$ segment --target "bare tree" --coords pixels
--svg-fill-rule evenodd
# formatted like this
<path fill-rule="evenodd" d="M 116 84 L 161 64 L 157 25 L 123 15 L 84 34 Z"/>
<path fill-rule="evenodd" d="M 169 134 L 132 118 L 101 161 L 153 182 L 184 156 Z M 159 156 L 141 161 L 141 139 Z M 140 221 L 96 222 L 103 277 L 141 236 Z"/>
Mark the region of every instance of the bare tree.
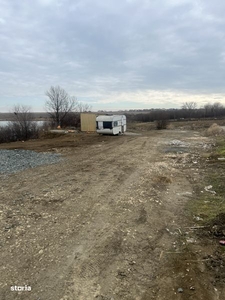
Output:
<path fill-rule="evenodd" d="M 184 104 L 183 102 L 182 109 L 186 109 L 191 110 L 189 109 L 193 110 L 197 108 L 197 103 L 195 102 L 185 102 Z"/>
<path fill-rule="evenodd" d="M 222 115 L 223 115 L 224 107 L 220 102 L 216 102 L 212 105 L 213 115 L 214 117 L 218 117 Z"/>
<path fill-rule="evenodd" d="M 182 109 L 187 110 L 189 117 L 190 118 L 192 117 L 193 113 L 196 109 L 197 107 L 197 103 L 195 102 L 185 102 L 184 104 L 183 102 Z"/>
<path fill-rule="evenodd" d="M 79 102 L 77 106 L 78 111 L 81 113 L 82 112 L 86 112 L 90 111 L 92 107 L 90 107 L 92 106 L 86 103 Z"/>
<path fill-rule="evenodd" d="M 57 126 L 61 126 L 64 118 L 66 117 L 68 113 L 72 112 L 77 110 L 77 101 L 75 97 L 71 97 L 66 91 L 59 86 L 51 86 L 51 88 L 46 93 L 46 95 L 49 99 L 46 101 L 45 106 L 48 113 L 54 122 Z"/>
<path fill-rule="evenodd" d="M 204 105 L 204 111 L 205 117 L 215 117 L 213 118 L 223 116 L 225 115 L 225 108 L 220 102 L 216 102 L 212 104 L 210 103 L 208 103 Z"/>
<path fill-rule="evenodd" d="M 17 105 L 13 107 L 14 116 L 14 120 L 10 122 L 9 123 L 9 127 L 15 139 L 24 140 L 26 140 L 30 138 L 36 138 L 38 134 L 38 131 L 36 122 L 34 122 L 34 118 L 30 111 L 30 107 L 28 106 L 21 105 Z"/>
<path fill-rule="evenodd" d="M 205 104 L 203 108 L 204 108 L 204 117 L 210 117 L 212 114 L 213 109 L 213 105 L 210 103 L 206 103 L 208 104 Z"/>

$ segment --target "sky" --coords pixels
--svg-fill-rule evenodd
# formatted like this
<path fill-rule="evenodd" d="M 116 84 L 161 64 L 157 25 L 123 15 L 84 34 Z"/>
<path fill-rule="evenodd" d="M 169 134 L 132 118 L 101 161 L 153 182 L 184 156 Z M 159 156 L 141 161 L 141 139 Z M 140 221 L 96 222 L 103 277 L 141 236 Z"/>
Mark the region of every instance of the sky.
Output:
<path fill-rule="evenodd" d="M 14 105 L 21 104 L 30 106 L 33 111 L 45 111 L 46 92 L 52 86 L 59 86 L 64 89 L 72 96 L 76 96 L 77 100 L 92 106 L 92 110 L 112 110 L 162 108 L 180 108 L 184 102 L 195 101 L 199 107 L 209 102 L 219 102 L 225 105 L 225 1 L 218 0 L 101 0 L 0 0 L 0 112 L 10 111 Z"/>

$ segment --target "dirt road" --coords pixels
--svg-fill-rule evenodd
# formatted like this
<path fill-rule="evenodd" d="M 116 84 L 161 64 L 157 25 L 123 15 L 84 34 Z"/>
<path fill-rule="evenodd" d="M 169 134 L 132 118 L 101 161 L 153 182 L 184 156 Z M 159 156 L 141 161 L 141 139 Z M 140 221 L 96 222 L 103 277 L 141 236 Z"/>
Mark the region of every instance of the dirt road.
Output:
<path fill-rule="evenodd" d="M 194 194 L 189 178 L 199 178 L 198 157 L 204 146 L 211 142 L 194 131 L 179 131 L 171 130 L 144 134 L 139 136 L 95 137 L 94 144 L 83 145 L 76 147 L 54 147 L 54 151 L 61 152 L 65 159 L 60 164 L 39 167 L 1 178 L 0 201 L 1 246 L 0 275 L 0 299 L 5 300 L 19 299 L 42 300 L 91 300 L 96 299 L 103 300 L 204 299 L 223 299 L 219 290 L 215 290 L 210 280 L 210 275 L 206 270 L 203 263 L 196 260 L 197 250 L 190 258 L 182 254 L 184 245 L 188 247 L 188 233 L 184 239 L 184 234 L 192 224 L 185 213 L 185 205 Z M 11 286 L 24 286 L 31 287 L 31 291 L 11 291 Z"/>

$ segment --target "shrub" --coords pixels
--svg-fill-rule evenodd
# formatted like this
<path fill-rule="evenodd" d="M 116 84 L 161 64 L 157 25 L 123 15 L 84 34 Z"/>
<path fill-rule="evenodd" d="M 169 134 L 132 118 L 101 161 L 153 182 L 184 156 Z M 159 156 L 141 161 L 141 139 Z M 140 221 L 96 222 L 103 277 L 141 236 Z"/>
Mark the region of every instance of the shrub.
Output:
<path fill-rule="evenodd" d="M 69 113 L 68 113 L 62 121 L 62 123 L 61 127 L 67 127 L 80 128 L 80 114 L 78 113 L 71 112 Z"/>
<path fill-rule="evenodd" d="M 22 125 L 16 122 L 9 122 L 9 124 L 8 125 L 4 127 L 0 127 L 0 143 L 14 142 L 17 141 L 24 141 L 30 139 L 35 139 L 39 137 L 39 133 L 40 129 L 35 122 L 32 122 L 32 124 L 30 124 L 28 128 L 25 128 L 21 126 Z"/>
<path fill-rule="evenodd" d="M 225 134 L 225 130 L 220 126 L 215 123 L 211 125 L 208 129 L 206 133 L 206 135 L 211 136 L 223 135 Z"/>
<path fill-rule="evenodd" d="M 167 128 L 168 124 L 168 120 L 166 119 L 162 119 L 164 120 L 157 120 L 156 123 L 156 129 L 160 130 L 165 129 Z"/>

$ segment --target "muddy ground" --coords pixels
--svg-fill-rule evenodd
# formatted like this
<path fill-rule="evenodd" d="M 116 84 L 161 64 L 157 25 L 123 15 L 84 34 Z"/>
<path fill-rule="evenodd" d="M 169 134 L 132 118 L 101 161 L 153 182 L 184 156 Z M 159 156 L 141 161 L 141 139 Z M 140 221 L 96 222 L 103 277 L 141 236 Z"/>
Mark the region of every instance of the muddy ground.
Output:
<path fill-rule="evenodd" d="M 113 137 L 90 134 L 71 134 L 52 139 L 47 139 L 3 145 L 0 148 L 19 148 L 62 153 L 64 160 L 56 165 L 48 165 L 26 170 L 6 177 L 0 176 L 0 235 L 0 300 L 22 299 L 37 300 L 107 300 L 200 299 L 209 300 L 224 299 L 225 291 L 222 277 L 216 280 L 225 260 L 220 252 L 219 261 L 214 257 L 218 247 L 218 241 L 207 234 L 198 235 L 200 217 L 188 212 L 187 203 L 198 197 L 194 187 L 196 182 L 201 183 L 201 176 L 208 170 L 202 162 L 202 152 L 211 151 L 213 139 L 202 136 L 201 132 L 190 130 L 167 130 L 160 131 L 143 132 L 139 135 Z M 12 291 L 14 286 L 31 287 L 31 291 Z"/>

